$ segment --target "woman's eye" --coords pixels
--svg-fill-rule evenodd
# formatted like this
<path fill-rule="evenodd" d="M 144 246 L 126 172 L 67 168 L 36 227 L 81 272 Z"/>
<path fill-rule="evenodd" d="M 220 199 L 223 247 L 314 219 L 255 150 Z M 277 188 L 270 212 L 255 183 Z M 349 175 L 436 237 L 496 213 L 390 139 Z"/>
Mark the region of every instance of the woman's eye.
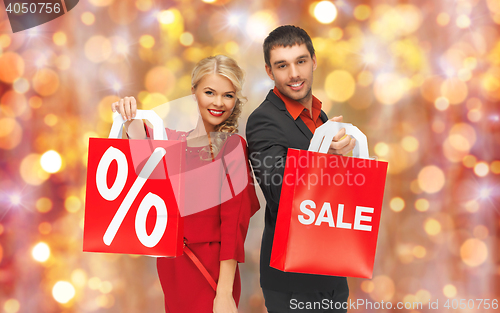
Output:
<path fill-rule="evenodd" d="M 206 91 L 205 94 L 209 95 L 213 95 L 213 92 L 211 91 Z"/>
<path fill-rule="evenodd" d="M 231 99 L 235 97 L 231 94 L 228 94 L 225 96 Z"/>

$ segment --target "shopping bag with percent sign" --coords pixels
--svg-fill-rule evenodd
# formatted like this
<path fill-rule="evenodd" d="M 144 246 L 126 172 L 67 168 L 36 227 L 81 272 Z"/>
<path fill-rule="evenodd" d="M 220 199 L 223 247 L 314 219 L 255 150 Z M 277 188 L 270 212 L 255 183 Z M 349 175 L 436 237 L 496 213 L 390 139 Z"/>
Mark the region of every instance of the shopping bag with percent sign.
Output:
<path fill-rule="evenodd" d="M 372 278 L 376 246 L 388 163 L 369 158 L 367 138 L 359 129 L 351 124 L 328 121 L 323 125 L 316 129 L 308 151 L 293 149 L 288 149 L 270 263 L 271 267 L 287 272 L 367 278 Z M 333 138 L 341 128 L 345 128 L 347 134 L 356 138 L 356 145 L 353 151 L 353 157 L 327 154 Z"/>
<path fill-rule="evenodd" d="M 186 144 L 180 141 L 168 140 L 161 118 L 152 111 L 138 110 L 135 119 L 147 119 L 153 126 L 154 139 L 134 140 L 121 139 L 124 122 L 120 114 L 115 113 L 112 129 L 108 138 L 89 138 L 89 145 L 86 194 L 83 251 L 132 254 L 175 257 L 182 254 L 183 242 L 183 220 L 179 213 L 180 202 L 182 198 L 182 175 L 178 175 L 182 170 L 184 160 L 182 154 Z"/>

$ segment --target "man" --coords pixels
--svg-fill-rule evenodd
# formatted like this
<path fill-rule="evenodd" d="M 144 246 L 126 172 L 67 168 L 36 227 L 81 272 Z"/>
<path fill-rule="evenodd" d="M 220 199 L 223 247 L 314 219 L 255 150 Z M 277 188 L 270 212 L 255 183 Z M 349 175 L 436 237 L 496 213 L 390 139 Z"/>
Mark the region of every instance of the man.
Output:
<path fill-rule="evenodd" d="M 269 92 L 265 100 L 250 116 L 247 123 L 246 132 L 250 157 L 256 177 L 266 199 L 265 225 L 261 247 L 260 278 L 267 308 L 270 313 L 295 312 L 304 312 L 297 303 L 307 304 L 320 301 L 346 302 L 348 297 L 348 285 L 345 277 L 339 277 L 283 272 L 269 266 L 280 196 L 287 151 L 288 148 L 307 150 L 315 129 L 328 120 L 327 116 L 321 109 L 321 102 L 312 95 L 313 72 L 317 66 L 316 58 L 311 40 L 307 33 L 298 27 L 288 25 L 279 27 L 270 33 L 263 44 L 267 75 L 276 83 L 274 89 Z M 355 141 L 345 134 L 344 128 L 334 137 L 328 153 L 344 155 L 354 149 Z M 342 116 L 331 119 L 341 123 Z M 346 312 L 334 309 L 325 312 Z"/>

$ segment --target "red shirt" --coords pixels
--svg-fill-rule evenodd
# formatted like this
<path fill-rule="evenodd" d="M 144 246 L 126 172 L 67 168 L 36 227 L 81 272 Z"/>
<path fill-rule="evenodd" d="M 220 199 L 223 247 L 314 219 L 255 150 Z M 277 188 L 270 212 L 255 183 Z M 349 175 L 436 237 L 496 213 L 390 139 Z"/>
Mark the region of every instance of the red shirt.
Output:
<path fill-rule="evenodd" d="M 315 133 L 315 129 L 323 124 L 323 122 L 320 117 L 321 110 L 322 106 L 322 102 L 313 95 L 312 98 L 312 118 L 309 110 L 305 108 L 302 104 L 295 100 L 291 99 L 280 93 L 280 92 L 275 86 L 273 91 L 285 104 L 287 110 L 296 121 L 299 116 L 313 134 Z"/>

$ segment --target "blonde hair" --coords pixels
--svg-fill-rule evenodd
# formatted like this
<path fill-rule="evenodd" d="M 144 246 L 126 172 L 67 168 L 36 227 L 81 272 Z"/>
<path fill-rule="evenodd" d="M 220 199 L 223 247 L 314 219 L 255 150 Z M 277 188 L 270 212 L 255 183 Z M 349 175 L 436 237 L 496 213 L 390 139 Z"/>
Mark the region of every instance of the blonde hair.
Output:
<path fill-rule="evenodd" d="M 193 88 L 196 89 L 199 83 L 206 74 L 215 74 L 220 75 L 226 78 L 231 82 L 235 89 L 236 95 L 236 100 L 235 105 L 231 114 L 225 121 L 220 124 L 215 126 L 215 132 L 217 133 L 211 145 L 211 154 L 206 148 L 204 152 L 208 154 L 208 158 L 203 159 L 209 159 L 213 158 L 210 154 L 216 155 L 219 151 L 226 138 L 230 135 L 238 132 L 238 118 L 240 117 L 242 110 L 242 105 L 248 100 L 241 94 L 244 78 L 244 73 L 235 60 L 224 55 L 214 55 L 201 60 L 193 69 L 191 83 Z"/>

